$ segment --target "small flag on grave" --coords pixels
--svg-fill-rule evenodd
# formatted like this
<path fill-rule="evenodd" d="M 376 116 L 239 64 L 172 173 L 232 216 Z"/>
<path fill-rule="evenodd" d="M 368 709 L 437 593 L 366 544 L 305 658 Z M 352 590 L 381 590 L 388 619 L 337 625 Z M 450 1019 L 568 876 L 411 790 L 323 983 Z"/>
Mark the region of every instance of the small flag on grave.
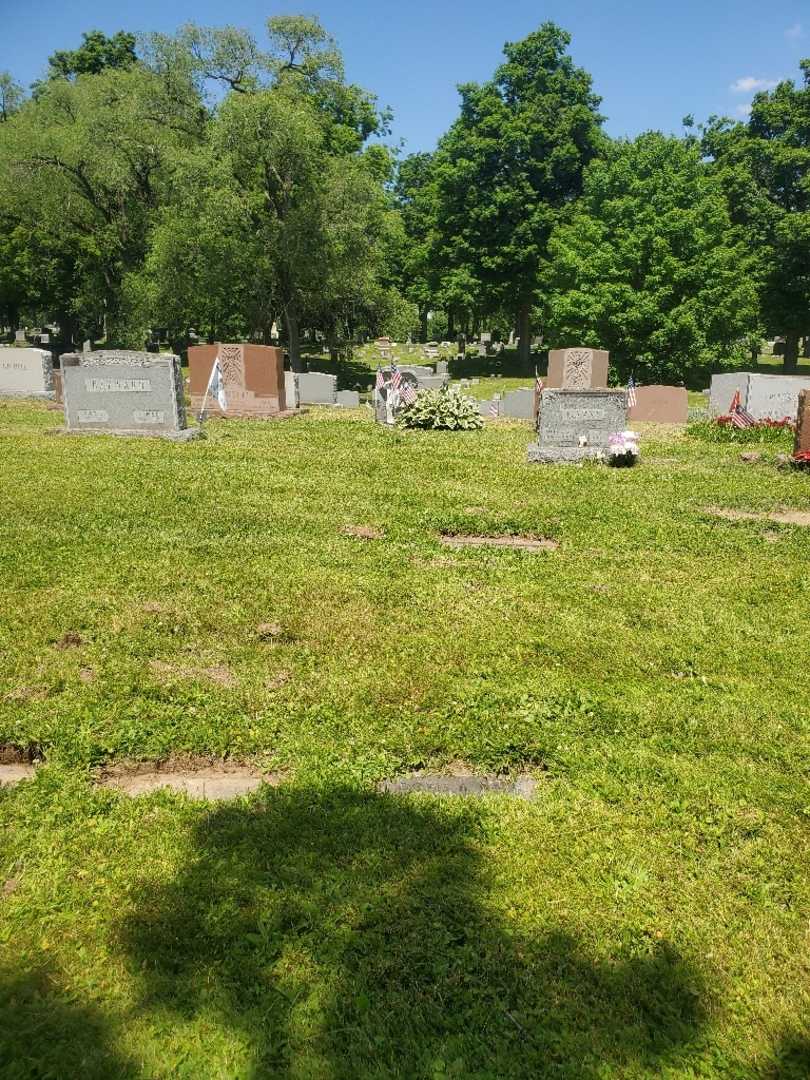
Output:
<path fill-rule="evenodd" d="M 634 407 L 637 403 L 636 385 L 632 373 L 628 379 L 627 390 L 627 401 L 630 408 Z"/>
<path fill-rule="evenodd" d="M 409 380 L 405 380 L 402 385 L 401 395 L 405 405 L 409 406 L 415 402 L 417 396 L 417 392 L 415 387 Z"/>
<path fill-rule="evenodd" d="M 755 425 L 755 419 L 741 404 L 740 393 L 738 389 L 735 393 L 730 406 L 729 413 L 732 425 L 740 429 L 744 429 L 749 428 Z"/>
<path fill-rule="evenodd" d="M 491 400 L 489 410 L 490 418 L 497 418 L 499 415 L 499 409 L 500 395 L 496 393 Z"/>
<path fill-rule="evenodd" d="M 394 390 L 399 390 L 402 380 L 401 372 L 395 362 L 391 365 L 391 384 Z"/>

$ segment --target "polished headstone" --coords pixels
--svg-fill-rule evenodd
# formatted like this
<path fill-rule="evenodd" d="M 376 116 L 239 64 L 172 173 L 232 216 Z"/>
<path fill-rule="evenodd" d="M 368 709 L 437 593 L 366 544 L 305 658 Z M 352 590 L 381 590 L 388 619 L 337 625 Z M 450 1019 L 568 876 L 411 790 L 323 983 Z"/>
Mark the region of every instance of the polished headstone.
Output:
<path fill-rule="evenodd" d="M 572 462 L 601 457 L 607 448 L 610 435 L 625 431 L 627 419 L 626 392 L 622 390 L 578 390 L 544 389 L 541 395 L 537 442 L 529 447 L 527 460 L 541 462 Z"/>
<path fill-rule="evenodd" d="M 0 397 L 33 397 L 54 399 L 53 368 L 51 352 L 37 348 L 19 348 L 11 346 L 0 346 Z"/>

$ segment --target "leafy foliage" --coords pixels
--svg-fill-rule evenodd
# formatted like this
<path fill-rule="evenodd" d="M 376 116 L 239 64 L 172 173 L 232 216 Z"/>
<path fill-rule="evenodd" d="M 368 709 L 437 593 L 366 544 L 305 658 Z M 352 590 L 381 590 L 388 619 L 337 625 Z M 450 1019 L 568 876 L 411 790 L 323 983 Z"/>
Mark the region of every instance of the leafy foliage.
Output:
<path fill-rule="evenodd" d="M 404 409 L 396 421 L 401 427 L 440 430 L 476 430 L 484 427 L 478 406 L 474 399 L 464 396 L 457 388 L 425 389 L 418 392 L 415 401 Z"/>

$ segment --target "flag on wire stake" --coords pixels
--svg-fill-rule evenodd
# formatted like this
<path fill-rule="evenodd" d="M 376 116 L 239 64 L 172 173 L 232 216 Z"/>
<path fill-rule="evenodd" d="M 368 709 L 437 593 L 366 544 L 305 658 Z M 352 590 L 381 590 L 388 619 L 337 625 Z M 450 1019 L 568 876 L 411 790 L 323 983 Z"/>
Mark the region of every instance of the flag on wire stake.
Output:
<path fill-rule="evenodd" d="M 392 362 L 391 371 L 391 382 L 392 386 L 395 390 L 399 390 L 402 380 L 401 372 L 395 362 Z"/>
<path fill-rule="evenodd" d="M 754 417 L 741 405 L 740 394 L 739 389 L 735 393 L 731 403 L 729 413 L 732 425 L 740 429 L 745 429 L 754 426 L 756 422 Z"/>
<path fill-rule="evenodd" d="M 409 406 L 415 402 L 417 395 L 416 387 L 408 380 L 403 381 L 401 394 L 403 402 Z"/>
<path fill-rule="evenodd" d="M 384 390 L 385 381 L 380 364 L 378 362 L 374 387 L 374 401 L 375 405 L 379 403 L 380 399 L 380 391 Z"/>
<path fill-rule="evenodd" d="M 500 395 L 495 393 L 490 403 L 489 412 L 490 418 L 497 418 L 499 415 L 499 409 Z"/>
<path fill-rule="evenodd" d="M 218 355 L 214 362 L 208 382 L 199 416 L 199 422 L 203 422 L 207 401 L 210 396 L 215 397 L 223 414 L 228 409 L 227 400 L 219 357 Z"/>
<path fill-rule="evenodd" d="M 536 394 L 540 395 L 544 387 L 543 382 L 539 375 L 536 366 L 535 369 L 535 384 L 534 388 Z"/>
<path fill-rule="evenodd" d="M 637 403 L 636 385 L 632 373 L 628 379 L 627 390 L 627 401 L 630 408 L 634 407 Z"/>

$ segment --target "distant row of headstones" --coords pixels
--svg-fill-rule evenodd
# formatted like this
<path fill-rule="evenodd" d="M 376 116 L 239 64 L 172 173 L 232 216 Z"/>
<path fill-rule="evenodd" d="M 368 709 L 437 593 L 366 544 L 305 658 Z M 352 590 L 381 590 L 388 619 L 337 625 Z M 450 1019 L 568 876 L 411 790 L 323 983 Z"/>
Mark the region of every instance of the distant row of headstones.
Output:
<path fill-rule="evenodd" d="M 60 366 L 54 371 L 50 352 L 39 348 L 0 346 L 0 396 L 39 397 L 64 403 L 66 428 L 71 432 L 96 431 L 189 437 L 179 357 L 174 355 L 122 350 L 102 350 L 62 355 Z M 308 403 L 357 408 L 361 402 L 358 392 L 337 390 L 337 376 L 319 372 L 295 373 L 283 370 L 283 352 L 279 347 L 245 344 L 196 345 L 189 348 L 189 388 L 193 410 L 200 411 L 214 360 L 219 359 L 227 400 L 226 416 L 279 416 Z M 715 416 L 726 412 L 737 391 L 742 405 L 755 419 L 797 417 L 799 390 L 810 389 L 810 376 L 763 375 L 743 372 L 712 376 L 708 410 Z M 608 353 L 603 350 L 579 347 L 550 351 L 548 373 L 543 383 L 547 390 L 620 393 L 607 390 Z M 635 404 L 626 409 L 626 419 L 685 424 L 689 400 L 683 386 L 640 386 L 635 388 Z M 534 420 L 539 410 L 534 388 L 526 387 L 479 403 L 482 415 Z M 442 387 L 450 381 L 446 361 L 438 360 L 435 369 L 426 365 L 400 365 L 399 372 L 418 389 Z M 208 402 L 211 413 L 223 414 L 216 403 Z"/>

